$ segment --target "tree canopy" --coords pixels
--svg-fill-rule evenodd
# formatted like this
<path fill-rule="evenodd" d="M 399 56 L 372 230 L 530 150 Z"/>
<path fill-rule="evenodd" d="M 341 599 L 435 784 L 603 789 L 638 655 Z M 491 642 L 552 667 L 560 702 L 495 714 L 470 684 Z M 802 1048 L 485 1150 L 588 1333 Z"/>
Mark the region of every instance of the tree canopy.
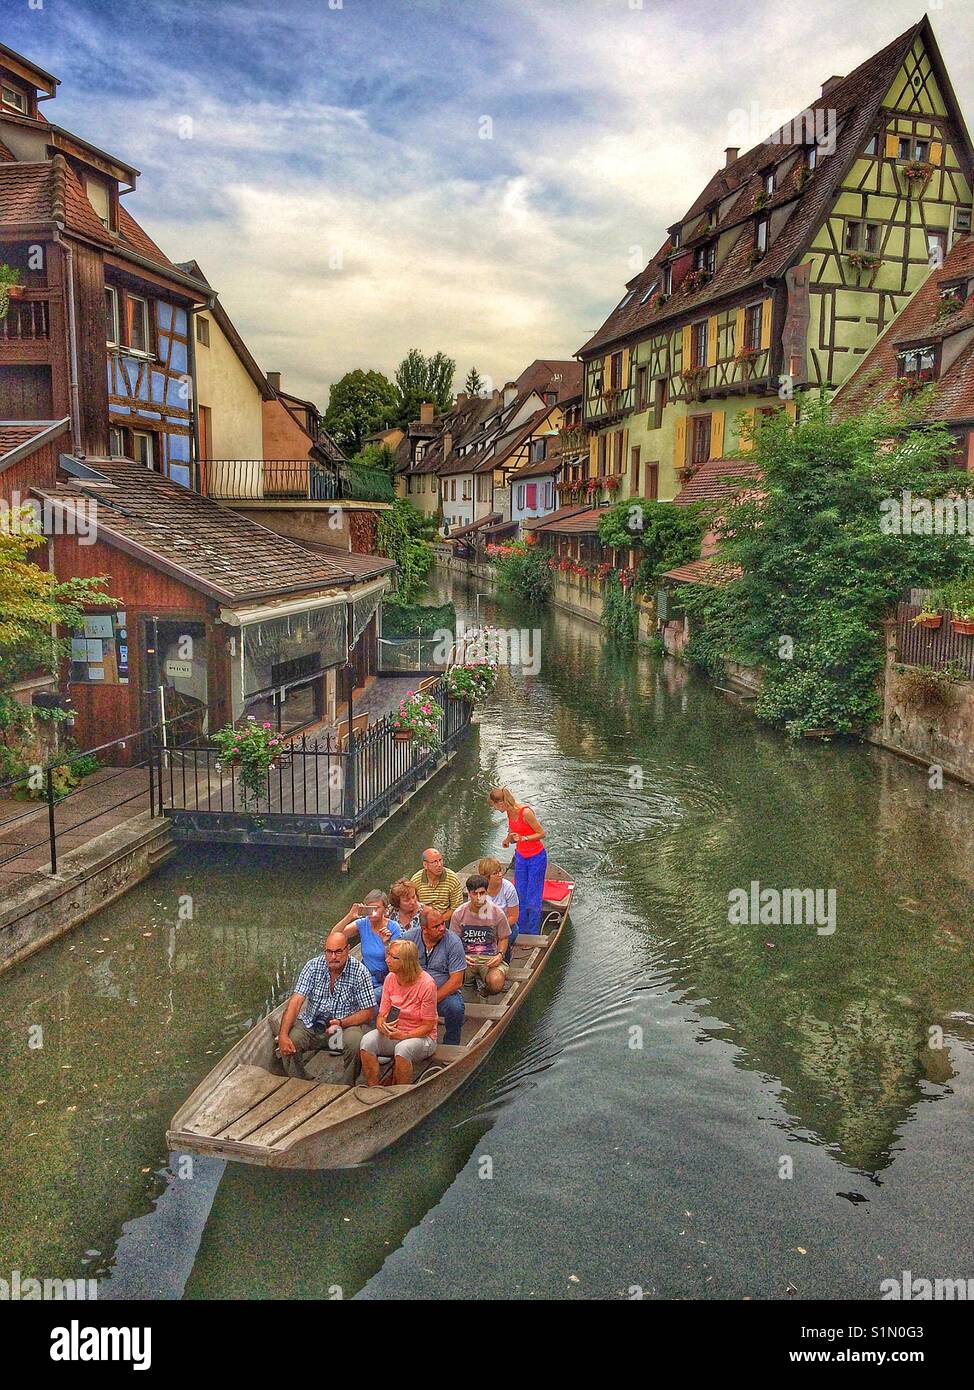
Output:
<path fill-rule="evenodd" d="M 763 669 L 763 687 L 755 708 L 759 716 L 794 733 L 823 728 L 843 732 L 862 731 L 880 717 L 879 679 L 885 658 L 882 623 L 906 588 L 930 586 L 972 571 L 972 553 L 966 535 L 900 534 L 883 523 L 892 502 L 907 493 L 929 499 L 968 489 L 970 477 L 948 466 L 954 445 L 945 425 L 921 425 L 916 406 L 903 411 L 891 407 L 834 422 L 825 400 L 804 398 L 796 424 L 780 411 L 757 430 L 752 458 L 762 473 L 759 487 L 723 511 L 718 559 L 742 570 L 739 578 L 717 586 L 682 586 L 679 596 L 693 623 L 689 654 L 716 674 L 727 658 Z"/>
<path fill-rule="evenodd" d="M 456 370 L 456 362 L 439 351 L 427 358 L 418 348 L 411 348 L 401 362 L 395 375 L 396 409 L 396 422 L 403 427 L 419 418 L 420 406 L 425 402 L 431 402 L 438 414 L 449 409 L 453 401 L 453 382 Z"/>
<path fill-rule="evenodd" d="M 397 414 L 397 390 L 384 374 L 375 370 L 356 369 L 347 373 L 332 385 L 324 418 L 324 426 L 349 455 L 359 452 L 367 435 L 395 421 Z"/>

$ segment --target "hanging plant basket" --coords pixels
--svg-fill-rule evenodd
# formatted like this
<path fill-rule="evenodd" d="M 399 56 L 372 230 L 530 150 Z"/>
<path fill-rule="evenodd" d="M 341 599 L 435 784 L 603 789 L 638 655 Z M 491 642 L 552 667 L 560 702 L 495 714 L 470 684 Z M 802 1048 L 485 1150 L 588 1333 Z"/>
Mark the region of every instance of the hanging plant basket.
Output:
<path fill-rule="evenodd" d="M 394 732 L 394 740 L 400 742 L 407 743 L 411 742 L 414 736 L 412 730 L 402 730 L 396 729 Z"/>

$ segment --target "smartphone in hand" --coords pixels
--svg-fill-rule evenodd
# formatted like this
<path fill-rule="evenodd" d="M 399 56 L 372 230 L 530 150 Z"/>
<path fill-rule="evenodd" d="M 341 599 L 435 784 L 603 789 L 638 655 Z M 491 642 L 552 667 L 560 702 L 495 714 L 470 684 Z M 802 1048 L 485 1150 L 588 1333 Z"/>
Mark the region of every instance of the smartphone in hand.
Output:
<path fill-rule="evenodd" d="M 393 1006 L 389 1011 L 386 1017 L 385 1021 L 387 1025 L 393 1025 L 398 1021 L 400 1014 L 400 1008 Z"/>

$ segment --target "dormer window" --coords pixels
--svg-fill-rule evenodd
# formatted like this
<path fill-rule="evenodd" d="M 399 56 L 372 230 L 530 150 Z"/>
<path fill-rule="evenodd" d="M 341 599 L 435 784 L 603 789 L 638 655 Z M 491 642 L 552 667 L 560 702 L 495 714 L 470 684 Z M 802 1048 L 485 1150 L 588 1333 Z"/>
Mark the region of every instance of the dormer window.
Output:
<path fill-rule="evenodd" d="M 764 178 L 763 191 L 767 197 L 772 196 L 775 190 L 775 171 L 772 169 L 765 173 Z"/>
<path fill-rule="evenodd" d="M 920 380 L 933 380 L 936 358 L 935 348 L 929 344 L 901 351 L 898 355 L 898 377 L 902 379 L 908 377 Z"/>
<path fill-rule="evenodd" d="M 17 112 L 22 115 L 26 115 L 28 110 L 26 94 L 21 90 L 4 82 L 0 88 L 0 99 L 3 107 Z"/>
<path fill-rule="evenodd" d="M 114 214 L 114 202 L 112 189 L 107 181 L 91 175 L 86 175 L 84 181 L 85 190 L 88 200 L 105 229 L 113 230 L 115 221 Z"/>
<path fill-rule="evenodd" d="M 672 285 L 672 267 L 668 264 L 662 269 L 662 287 L 661 292 L 667 296 L 671 293 Z"/>
<path fill-rule="evenodd" d="M 639 302 L 641 306 L 646 304 L 656 289 L 658 281 L 652 281 L 642 295 Z"/>
<path fill-rule="evenodd" d="M 756 250 L 758 255 L 764 255 L 768 248 L 769 240 L 769 220 L 766 218 L 760 218 L 756 225 Z"/>
<path fill-rule="evenodd" d="M 679 228 L 671 233 L 671 243 L 674 250 L 679 249 L 681 242 L 681 232 Z"/>
<path fill-rule="evenodd" d="M 696 270 L 705 272 L 712 275 L 716 265 L 716 243 L 711 242 L 697 248 L 695 253 L 694 264 Z"/>
<path fill-rule="evenodd" d="M 630 290 L 623 298 L 618 307 L 620 310 L 627 306 L 632 299 L 635 292 Z"/>
<path fill-rule="evenodd" d="M 817 168 L 818 152 L 818 145 L 813 143 L 806 148 L 806 166 L 809 171 L 813 171 Z"/>

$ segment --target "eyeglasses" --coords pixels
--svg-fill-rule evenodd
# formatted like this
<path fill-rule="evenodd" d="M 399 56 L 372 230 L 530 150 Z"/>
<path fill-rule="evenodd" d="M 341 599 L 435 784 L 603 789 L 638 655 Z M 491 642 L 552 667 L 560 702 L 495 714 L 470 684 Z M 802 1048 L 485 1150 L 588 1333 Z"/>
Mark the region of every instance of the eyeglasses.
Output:
<path fill-rule="evenodd" d="M 346 946 L 342 948 L 325 948 L 325 954 L 335 954 L 340 955 L 346 953 L 350 949 Z"/>

